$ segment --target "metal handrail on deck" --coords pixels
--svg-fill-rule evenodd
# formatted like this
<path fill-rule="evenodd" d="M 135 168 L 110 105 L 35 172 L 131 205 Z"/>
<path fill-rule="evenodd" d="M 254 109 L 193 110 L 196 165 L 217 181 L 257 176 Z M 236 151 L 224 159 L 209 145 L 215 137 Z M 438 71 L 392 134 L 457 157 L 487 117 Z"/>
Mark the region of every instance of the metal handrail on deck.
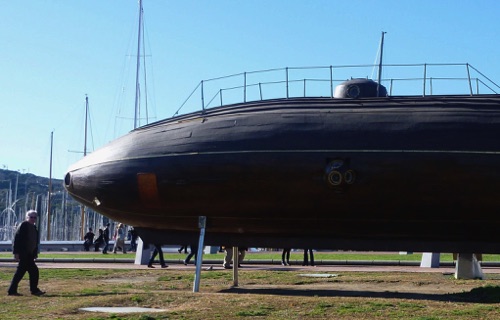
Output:
<path fill-rule="evenodd" d="M 333 98 L 335 86 L 347 80 L 355 78 L 374 78 L 362 73 L 371 69 L 378 68 L 378 65 L 342 65 L 336 66 L 291 67 L 245 72 L 203 80 L 198 84 L 188 97 L 177 110 L 173 116 L 179 115 L 180 110 L 190 102 L 195 94 L 199 89 L 201 100 L 201 110 L 204 111 L 208 108 L 236 103 L 280 98 L 303 97 L 328 97 Z M 451 91 L 449 86 L 444 87 L 450 91 L 443 94 L 458 95 L 478 95 L 482 87 L 491 93 L 497 94 L 500 86 L 468 63 L 424 63 L 422 64 L 384 64 L 384 75 L 395 69 L 421 68 L 419 73 L 415 71 L 409 76 L 401 78 L 389 77 L 381 79 L 381 83 L 388 88 L 389 95 L 419 95 L 423 96 L 435 95 L 435 82 L 442 82 L 461 81 L 468 84 L 467 88 L 456 94 L 456 86 Z M 436 75 L 435 67 L 445 68 L 452 67 L 465 67 L 465 77 Z M 420 83 L 422 87 L 420 93 L 411 93 L 417 86 L 411 85 L 415 82 Z M 264 88 L 271 89 L 265 93 L 268 97 L 264 98 Z M 398 92 L 394 92 L 396 87 L 395 83 L 399 83 Z M 476 77 L 471 77 L 471 71 L 476 73 Z M 219 105 L 213 105 L 217 98 Z M 253 94 L 249 94 L 252 89 L 256 89 Z M 308 77 L 302 74 L 313 74 Z M 405 83 L 411 83 L 410 85 L 405 87 Z M 429 74 L 432 68 L 433 74 Z"/>

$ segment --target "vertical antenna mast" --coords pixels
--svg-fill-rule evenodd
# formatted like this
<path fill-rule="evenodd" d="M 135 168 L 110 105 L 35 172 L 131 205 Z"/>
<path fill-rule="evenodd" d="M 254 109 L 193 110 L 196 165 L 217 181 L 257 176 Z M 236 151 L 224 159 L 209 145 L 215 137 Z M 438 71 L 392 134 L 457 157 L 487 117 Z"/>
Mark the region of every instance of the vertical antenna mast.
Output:
<path fill-rule="evenodd" d="M 139 0 L 139 15 L 138 38 L 137 52 L 136 73 L 136 87 L 135 104 L 134 125 L 134 129 L 136 129 L 138 124 L 139 113 L 140 103 L 139 101 L 140 97 L 140 90 L 139 75 L 140 71 L 141 41 L 142 32 L 143 22 L 142 24 L 143 13 L 142 0 Z"/>
<path fill-rule="evenodd" d="M 88 117 L 89 106 L 88 101 L 88 96 L 86 95 L 85 99 L 86 103 L 85 116 L 85 121 L 84 138 L 84 148 L 83 153 L 84 157 L 86 156 L 87 152 L 87 135 Z"/>
<path fill-rule="evenodd" d="M 377 97 L 379 96 L 379 92 L 382 76 L 382 72 L 383 56 L 384 38 L 385 32 L 382 31 L 380 49 L 380 55 L 378 71 L 377 92 Z"/>

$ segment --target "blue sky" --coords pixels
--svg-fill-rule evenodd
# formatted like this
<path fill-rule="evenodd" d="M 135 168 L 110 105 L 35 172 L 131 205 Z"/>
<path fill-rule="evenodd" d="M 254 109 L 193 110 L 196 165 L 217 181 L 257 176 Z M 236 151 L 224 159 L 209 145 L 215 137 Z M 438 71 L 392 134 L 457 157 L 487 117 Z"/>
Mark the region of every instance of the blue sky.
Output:
<path fill-rule="evenodd" d="M 500 43 L 498 34 L 500 30 L 500 2 L 496 0 L 368 1 L 355 0 L 343 1 L 254 0 L 243 1 L 143 0 L 144 6 L 149 115 L 156 120 L 172 116 L 201 80 L 240 72 L 274 68 L 320 66 L 375 63 L 381 32 L 385 31 L 384 63 L 469 63 L 495 81 L 500 82 Z M 83 144 L 85 94 L 89 97 L 91 120 L 88 146 L 89 152 L 132 129 L 132 120 L 134 107 L 138 4 L 137 0 L 20 0 L 12 1 L 2 0 L 0 39 L 2 46 L 0 52 L 0 167 L 49 177 L 50 159 L 50 135 L 54 132 L 53 159 L 53 178 L 62 178 L 67 168 L 82 156 Z"/>

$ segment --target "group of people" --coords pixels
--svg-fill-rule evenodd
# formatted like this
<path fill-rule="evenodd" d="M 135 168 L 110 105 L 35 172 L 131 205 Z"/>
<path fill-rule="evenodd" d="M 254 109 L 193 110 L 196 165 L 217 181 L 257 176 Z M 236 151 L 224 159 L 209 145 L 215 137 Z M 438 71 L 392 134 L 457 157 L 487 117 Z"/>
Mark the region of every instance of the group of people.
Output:
<path fill-rule="evenodd" d="M 109 241 L 109 222 L 103 229 L 99 229 L 99 237 L 93 242 L 95 236 L 91 227 L 84 238 L 84 247 L 85 251 L 89 251 L 91 245 L 94 245 L 95 251 L 99 251 L 99 247 L 104 244 L 103 253 L 107 253 Z M 126 253 L 125 244 L 125 232 L 123 224 L 119 223 L 115 231 L 113 238 L 115 240 L 113 250 L 116 255 L 118 248 L 124 253 Z M 194 244 L 181 246 L 178 250 L 179 254 L 183 251 L 187 255 L 183 262 L 184 265 L 188 265 L 193 257 L 195 262 L 197 258 L 198 246 Z M 153 244 L 154 249 L 148 263 L 148 268 L 154 268 L 153 264 L 158 255 L 161 268 L 167 268 L 164 258 L 162 249 L 160 244 Z M 233 247 L 229 246 L 220 246 L 220 252 L 225 252 L 223 263 L 224 269 L 232 269 L 233 259 Z M 313 249 L 307 248 L 304 250 L 302 266 L 315 266 Z M 281 261 L 283 266 L 290 266 L 290 258 L 291 248 L 284 248 L 282 252 Z M 136 251 L 136 242 L 137 236 L 133 227 L 129 231 L 129 235 L 131 239 L 131 247 L 132 251 Z M 249 248 L 238 248 L 238 257 L 239 267 L 241 267 L 241 263 L 245 257 L 246 252 Z M 191 249 L 188 254 L 188 247 Z"/>
<path fill-rule="evenodd" d="M 26 214 L 26 219 L 17 228 L 13 242 L 13 253 L 18 265 L 8 290 L 8 295 L 15 296 L 21 295 L 18 291 L 18 286 L 27 271 L 29 275 L 29 283 L 31 294 L 37 296 L 45 294 L 38 286 L 39 278 L 39 271 L 35 262 L 38 256 L 38 249 L 39 239 L 38 230 L 36 224 L 38 216 L 36 210 L 29 210 Z M 89 251 L 91 246 L 94 245 L 94 250 L 99 252 L 99 246 L 104 245 L 102 253 L 107 254 L 110 236 L 109 228 L 110 224 L 108 222 L 103 229 L 99 229 L 99 235 L 94 242 L 95 235 L 91 227 L 84 238 L 84 250 Z M 125 243 L 126 232 L 123 224 L 119 223 L 116 229 L 113 237 L 115 241 L 113 249 L 114 254 L 119 249 L 126 254 Z M 162 249 L 160 244 L 154 244 L 154 250 L 150 258 L 148 265 L 149 268 L 154 268 L 153 263 L 159 254 L 160 264 L 162 268 L 168 267 L 165 263 Z M 220 247 L 225 253 L 223 264 L 224 269 L 231 269 L 233 261 L 233 247 L 229 246 Z M 309 248 L 304 250 L 304 255 L 303 266 L 309 265 L 314 266 L 314 259 L 313 250 Z M 193 256 L 196 260 L 198 249 L 198 245 L 190 245 L 190 252 L 183 261 L 186 266 Z M 284 248 L 282 254 L 282 265 L 290 265 L 290 248 Z M 243 260 L 248 249 L 249 248 L 238 248 L 238 261 L 240 265 Z M 128 234 L 132 234 L 132 243 L 135 244 L 136 236 L 132 227 Z M 187 245 L 178 249 L 179 254 L 184 250 L 187 254 Z"/>
<path fill-rule="evenodd" d="M 94 251 L 96 252 L 100 251 L 100 247 L 103 247 L 102 251 L 103 255 L 108 253 L 110 237 L 110 223 L 107 223 L 103 228 L 98 230 L 98 236 L 94 241 L 95 235 L 92 228 L 89 228 L 88 232 L 85 234 L 83 246 L 85 251 L 90 251 L 90 247 L 94 245 Z M 118 249 L 124 253 L 126 252 L 125 240 L 127 236 L 124 225 L 121 223 L 119 223 L 114 233 L 113 238 L 114 242 L 113 251 L 116 255 Z M 131 251 L 136 251 L 136 247 L 137 235 L 133 227 L 131 227 L 128 232 L 128 235 L 130 239 L 130 247 Z"/>
<path fill-rule="evenodd" d="M 221 252 L 225 252 L 223 263 L 223 267 L 226 269 L 232 269 L 233 259 L 233 247 L 229 246 L 222 246 L 220 249 Z M 302 266 L 315 266 L 313 249 L 309 248 L 304 249 L 303 260 Z M 283 248 L 281 260 L 283 266 L 290 266 L 290 258 L 291 248 Z M 190 245 L 190 252 L 183 261 L 184 265 L 189 264 L 190 260 L 194 256 L 196 262 L 196 258 L 198 249 L 197 245 Z M 241 264 L 245 257 L 246 251 L 248 251 L 248 248 L 238 248 L 238 259 L 239 267 L 241 267 Z M 184 250 L 187 254 L 187 246 L 183 246 L 177 250 L 180 254 Z"/>
<path fill-rule="evenodd" d="M 194 265 L 196 266 L 197 255 L 198 251 L 198 245 L 194 244 L 189 245 L 190 252 L 187 254 L 187 250 L 188 246 L 187 245 L 181 246 L 178 250 L 179 254 L 183 251 L 188 255 L 186 257 L 183 261 L 184 265 L 188 265 L 194 256 Z M 223 262 L 223 267 L 226 269 L 232 269 L 233 259 L 233 247 L 229 246 L 220 246 L 220 252 L 225 252 L 225 256 Z M 239 267 L 241 267 L 241 264 L 245 256 L 245 254 L 248 248 L 238 248 L 238 259 Z"/>
<path fill-rule="evenodd" d="M 313 249 L 307 248 L 308 249 L 304 249 L 303 261 L 302 266 L 309 266 L 307 265 L 315 266 Z M 284 266 L 290 266 L 290 256 L 291 248 L 284 248 L 282 252 L 282 258 L 281 258 L 283 267 Z"/>
<path fill-rule="evenodd" d="M 27 272 L 29 275 L 29 286 L 32 295 L 39 296 L 46 294 L 38 287 L 39 277 L 39 269 L 35 262 L 38 257 L 39 247 L 39 235 L 37 225 L 38 213 L 34 210 L 28 210 L 24 221 L 18 225 L 12 244 L 14 258 L 18 263 L 17 268 L 7 292 L 9 296 L 22 296 L 18 291 L 19 283 Z M 93 244 L 95 251 L 99 251 L 100 246 L 103 246 L 102 254 L 107 254 L 110 237 L 110 230 L 109 232 L 110 223 L 107 223 L 103 229 L 99 229 L 99 235 L 94 242 L 95 235 L 92 228 L 85 234 L 83 246 L 85 251 L 90 251 L 90 248 Z M 126 254 L 125 241 L 125 229 L 122 223 L 119 223 L 116 229 L 113 237 L 115 241 L 113 250 L 114 254 L 119 249 Z M 132 243 L 135 244 L 136 238 L 133 228 L 129 231 L 133 236 Z M 163 261 L 161 247 L 159 251 Z"/>
<path fill-rule="evenodd" d="M 90 247 L 94 245 L 94 251 L 99 253 L 101 245 L 103 248 L 102 253 L 106 254 L 107 252 L 110 238 L 109 235 L 109 228 L 110 224 L 108 223 L 102 228 L 98 228 L 98 236 L 94 241 L 95 235 L 91 227 L 86 234 L 85 233 L 83 246 L 85 251 L 90 251 Z"/>

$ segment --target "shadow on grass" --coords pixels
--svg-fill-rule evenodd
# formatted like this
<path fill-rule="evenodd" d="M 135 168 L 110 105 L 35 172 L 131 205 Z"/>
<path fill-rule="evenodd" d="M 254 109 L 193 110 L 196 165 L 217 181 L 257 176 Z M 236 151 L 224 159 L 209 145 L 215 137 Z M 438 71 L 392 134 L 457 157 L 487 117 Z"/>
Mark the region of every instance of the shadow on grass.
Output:
<path fill-rule="evenodd" d="M 222 293 L 255 294 L 284 295 L 282 296 L 308 296 L 331 297 L 350 297 L 373 298 L 398 299 L 427 300 L 437 301 L 456 302 L 482 303 L 489 304 L 500 303 L 500 286 L 486 286 L 484 287 L 475 288 L 468 292 L 444 294 L 407 293 L 405 292 L 392 292 L 356 291 L 342 290 L 288 289 L 278 289 L 274 288 L 270 289 L 260 288 L 252 289 L 235 287 L 219 291 Z"/>

